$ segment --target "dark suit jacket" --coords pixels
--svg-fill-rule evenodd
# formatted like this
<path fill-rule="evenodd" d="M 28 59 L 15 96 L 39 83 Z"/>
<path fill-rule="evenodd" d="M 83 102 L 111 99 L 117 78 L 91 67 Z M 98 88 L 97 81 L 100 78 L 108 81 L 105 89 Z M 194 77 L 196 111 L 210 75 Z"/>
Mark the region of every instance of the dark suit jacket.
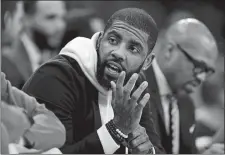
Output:
<path fill-rule="evenodd" d="M 20 89 L 21 89 L 24 84 L 29 77 L 30 77 L 33 72 L 31 67 L 31 63 L 26 50 L 22 42 L 19 39 L 13 43 L 13 45 L 5 50 L 3 48 L 2 56 L 3 54 L 2 63 L 2 70 L 6 75 L 7 79 L 11 82 L 12 85 Z"/>
<path fill-rule="evenodd" d="M 97 129 L 101 127 L 101 121 L 99 109 L 98 104 L 98 92 L 96 89 L 85 76 L 78 63 L 73 59 L 66 56 L 58 55 L 50 61 L 45 64 L 38 69 L 31 77 L 25 85 L 23 89 L 25 92 L 34 97 L 42 103 L 45 103 L 46 107 L 53 111 L 55 114 L 61 121 L 64 125 L 66 129 L 66 142 L 62 148 L 60 148 L 63 153 L 77 154 L 88 153 L 104 153 L 102 146 L 97 133 Z M 161 145 L 159 137 L 156 132 L 152 119 L 150 111 L 148 103 L 143 112 L 140 124 L 145 127 L 150 140 L 153 144 L 157 153 L 163 153 L 163 149 Z M 116 153 L 125 153 L 125 149 L 121 147 Z"/>
<path fill-rule="evenodd" d="M 194 144 L 194 135 L 190 133 L 189 128 L 195 123 L 194 112 L 194 107 L 191 101 L 187 96 L 184 96 L 177 99 L 178 100 L 178 104 L 180 120 L 180 149 L 179 153 L 183 153 L 187 154 L 192 153 L 196 153 L 196 149 Z M 151 96 L 150 100 L 152 104 L 151 105 L 151 110 L 153 114 L 154 120 L 156 120 L 156 127 L 159 132 L 160 137 L 164 148 L 167 153 L 171 153 L 171 148 L 168 147 L 169 139 L 167 135 L 164 120 L 164 114 L 163 110 L 159 93 L 159 89 L 157 84 L 156 77 L 154 71 L 152 67 L 150 67 L 146 72 L 146 77 L 149 85 L 149 89 Z"/>

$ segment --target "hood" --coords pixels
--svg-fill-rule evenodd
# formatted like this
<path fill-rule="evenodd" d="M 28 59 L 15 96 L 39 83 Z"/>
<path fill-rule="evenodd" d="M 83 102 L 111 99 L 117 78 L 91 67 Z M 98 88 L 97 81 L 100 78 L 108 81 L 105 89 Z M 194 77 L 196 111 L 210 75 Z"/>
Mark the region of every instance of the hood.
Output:
<path fill-rule="evenodd" d="M 76 60 L 80 66 L 85 75 L 95 87 L 98 91 L 104 95 L 108 95 L 108 91 L 101 86 L 98 82 L 97 77 L 97 58 L 96 43 L 98 38 L 100 34 L 100 32 L 98 32 L 94 34 L 91 39 L 82 37 L 78 37 L 74 39 L 65 45 L 65 47 L 61 50 L 59 54 L 68 56 Z"/>

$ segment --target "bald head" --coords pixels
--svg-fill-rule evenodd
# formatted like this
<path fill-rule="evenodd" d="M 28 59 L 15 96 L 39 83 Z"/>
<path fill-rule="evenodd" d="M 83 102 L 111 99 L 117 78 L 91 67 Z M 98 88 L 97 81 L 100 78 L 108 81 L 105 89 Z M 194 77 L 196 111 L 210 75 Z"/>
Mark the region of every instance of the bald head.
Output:
<path fill-rule="evenodd" d="M 212 73 L 215 69 L 215 63 L 217 59 L 218 55 L 218 51 L 215 39 L 210 31 L 203 23 L 196 19 L 192 18 L 185 18 L 178 21 L 169 26 L 164 35 L 159 42 L 159 47 L 156 58 L 160 67 L 165 75 L 169 83 L 173 90 L 177 92 L 182 89 L 189 93 L 194 91 L 194 89 Z"/>
<path fill-rule="evenodd" d="M 212 59 L 216 59 L 218 51 L 215 39 L 209 29 L 200 21 L 196 19 L 192 18 L 185 18 L 187 19 L 182 19 L 176 22 L 169 27 L 166 33 L 166 39 L 171 40 L 172 40 L 180 45 L 184 48 L 188 48 L 190 53 L 196 56 L 201 55 L 205 55 L 207 58 Z"/>

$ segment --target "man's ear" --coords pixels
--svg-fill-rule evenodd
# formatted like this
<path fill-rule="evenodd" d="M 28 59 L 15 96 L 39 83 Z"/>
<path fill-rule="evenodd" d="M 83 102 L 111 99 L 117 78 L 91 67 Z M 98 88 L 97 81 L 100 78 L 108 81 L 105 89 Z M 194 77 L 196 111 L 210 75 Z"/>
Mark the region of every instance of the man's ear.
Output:
<path fill-rule="evenodd" d="M 96 44 L 96 49 L 99 49 L 101 40 L 102 40 L 104 32 L 102 30 L 99 34 Z"/>
<path fill-rule="evenodd" d="M 155 57 L 155 54 L 153 52 L 149 54 L 146 58 L 143 65 L 142 70 L 146 70 L 151 66 L 152 62 Z"/>
<path fill-rule="evenodd" d="M 165 54 L 165 58 L 168 60 L 170 60 L 172 56 L 175 46 L 175 43 L 173 42 L 168 42 L 167 46 L 166 44 L 166 48 L 165 52 L 166 50 Z"/>

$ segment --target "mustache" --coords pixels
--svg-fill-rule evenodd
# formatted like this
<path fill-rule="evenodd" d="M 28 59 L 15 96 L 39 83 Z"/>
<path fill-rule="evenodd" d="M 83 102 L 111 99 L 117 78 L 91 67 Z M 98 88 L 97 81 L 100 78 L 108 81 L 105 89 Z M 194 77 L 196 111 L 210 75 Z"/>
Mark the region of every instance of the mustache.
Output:
<path fill-rule="evenodd" d="M 109 64 L 111 62 L 115 63 L 116 64 L 120 67 L 122 71 L 126 71 L 127 70 L 122 63 L 120 59 L 112 58 L 113 59 L 108 59 L 103 62 L 102 64 L 103 66 L 101 67 L 106 67 L 108 63 Z"/>
<path fill-rule="evenodd" d="M 48 43 L 48 39 L 46 35 L 47 34 L 45 34 L 39 30 L 38 30 L 34 28 L 33 30 L 32 28 L 33 39 L 36 44 L 41 51 L 45 49 L 54 50 L 55 48 L 49 45 L 51 44 Z"/>

